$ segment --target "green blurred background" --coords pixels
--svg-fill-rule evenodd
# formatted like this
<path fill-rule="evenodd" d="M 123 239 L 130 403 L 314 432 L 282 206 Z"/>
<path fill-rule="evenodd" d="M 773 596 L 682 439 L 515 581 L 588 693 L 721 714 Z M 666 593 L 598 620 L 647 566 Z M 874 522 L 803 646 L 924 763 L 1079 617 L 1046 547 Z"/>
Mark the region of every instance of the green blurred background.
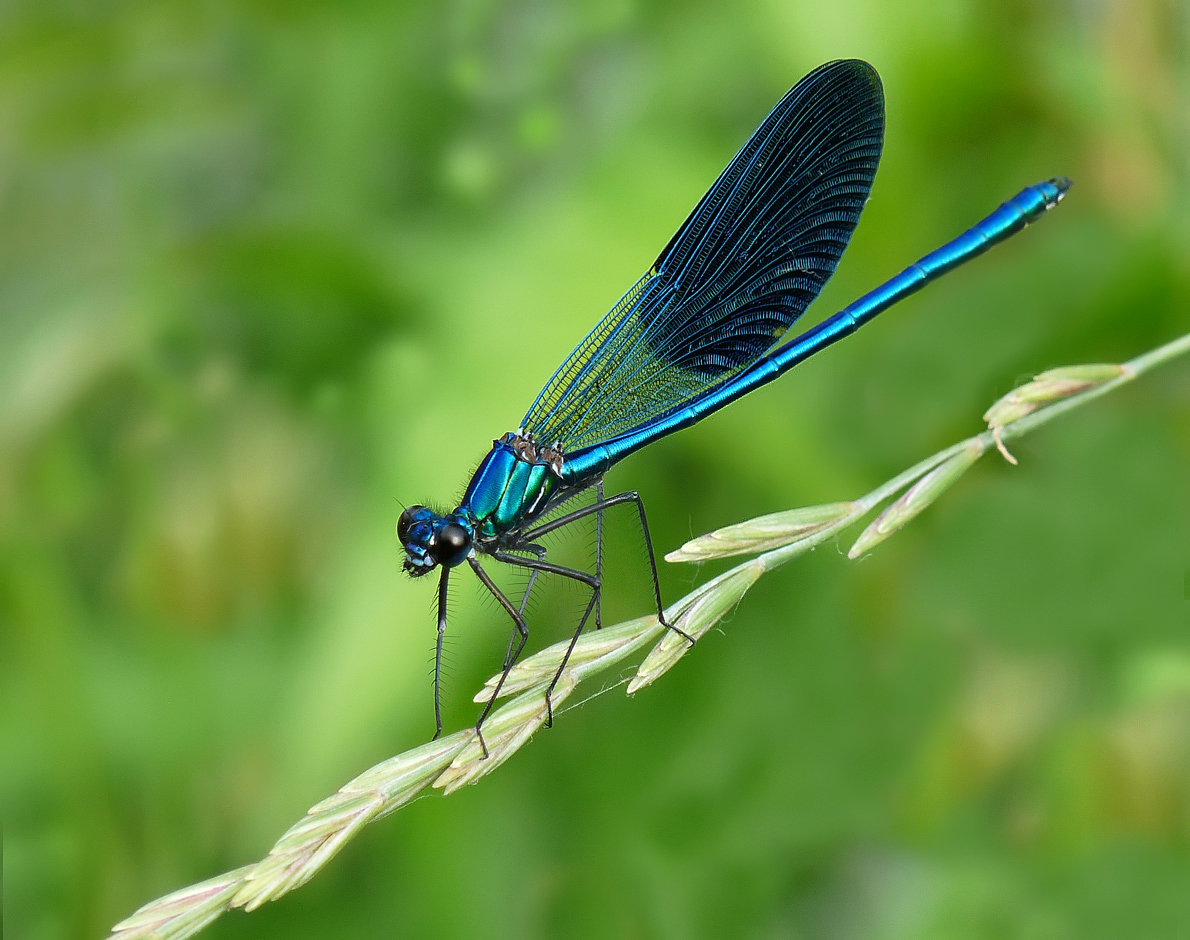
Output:
<path fill-rule="evenodd" d="M 882 72 L 888 101 L 885 158 L 852 248 L 807 323 L 829 313 L 978 219 L 1024 185 L 1063 172 L 1077 181 L 1060 211 L 767 389 L 617 467 L 608 485 L 643 492 L 659 554 L 708 529 L 783 508 L 856 496 L 929 453 L 979 429 L 982 409 L 1019 380 L 1052 365 L 1125 359 L 1190 329 L 1190 10 L 1176 0 L 851 0 L 829 3 L 456 0 L 437 2 L 13 2 L 0 7 L 0 726 L 6 928 L 15 940 L 97 937 L 147 899 L 259 857 L 292 820 L 369 764 L 425 740 L 432 731 L 433 584 L 404 578 L 393 528 L 402 500 L 452 504 L 492 438 L 512 428 L 558 361 L 645 268 L 757 122 L 799 76 L 831 57 L 864 56 Z M 1168 938 L 1190 936 L 1190 644 L 1187 615 L 1190 367 L 1180 362 L 1018 443 L 1019 469 L 989 457 L 911 527 L 856 565 L 832 545 L 763 579 L 736 613 L 659 684 L 629 701 L 619 689 L 573 711 L 492 777 L 450 799 L 426 798 L 367 830 L 308 886 L 252 915 L 228 914 L 209 938 L 431 937 Z M 446 700 L 449 729 L 474 721 L 471 694 L 498 663 L 508 624 L 467 577 L 458 579 Z M 648 589 L 631 529 L 614 531 L 609 619 L 648 612 Z M 534 645 L 562 637 L 574 604 L 538 605 Z M 662 587 L 671 601 L 708 572 L 666 565 Z"/>

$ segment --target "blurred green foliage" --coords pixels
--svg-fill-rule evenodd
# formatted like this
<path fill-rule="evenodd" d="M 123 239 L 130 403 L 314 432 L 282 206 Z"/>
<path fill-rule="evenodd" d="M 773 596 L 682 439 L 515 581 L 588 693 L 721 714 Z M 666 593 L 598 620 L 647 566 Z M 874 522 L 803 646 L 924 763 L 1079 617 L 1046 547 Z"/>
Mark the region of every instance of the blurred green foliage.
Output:
<path fill-rule="evenodd" d="M 0 6 L 0 762 L 6 928 L 19 940 L 96 937 L 147 899 L 258 857 L 294 818 L 368 764 L 429 737 L 433 586 L 401 576 L 394 500 L 452 502 L 491 439 L 514 427 L 551 369 L 647 265 L 748 133 L 793 81 L 825 59 L 860 55 L 882 71 L 888 103 L 887 155 L 853 244 L 814 315 L 825 315 L 962 229 L 1026 184 L 1062 172 L 1077 182 L 1061 211 L 774 385 L 617 468 L 608 484 L 642 491 L 660 553 L 703 531 L 764 512 L 853 496 L 977 427 L 979 413 L 1017 380 L 1052 365 L 1126 359 L 1190 327 L 1190 14 L 1179 0 L 994 0 L 686 3 L 597 0 L 15 2 Z M 368 830 L 310 885 L 257 913 L 225 916 L 209 937 L 422 937 L 1175 938 L 1190 930 L 1190 654 L 1187 616 L 1190 371 L 1180 363 L 1020 443 L 1020 469 L 987 458 L 927 514 L 859 565 L 826 550 L 775 573 L 665 681 L 631 701 L 616 691 L 575 710 L 483 784 L 448 800 L 424 799 Z M 474 721 L 470 695 L 497 664 L 508 625 L 460 578 L 446 699 L 451 728 Z M 648 609 L 639 562 L 614 562 L 610 617 Z M 562 636 L 568 616 L 543 603 L 534 622 L 535 644 Z M 672 565 L 662 575 L 671 599 L 697 575 Z"/>

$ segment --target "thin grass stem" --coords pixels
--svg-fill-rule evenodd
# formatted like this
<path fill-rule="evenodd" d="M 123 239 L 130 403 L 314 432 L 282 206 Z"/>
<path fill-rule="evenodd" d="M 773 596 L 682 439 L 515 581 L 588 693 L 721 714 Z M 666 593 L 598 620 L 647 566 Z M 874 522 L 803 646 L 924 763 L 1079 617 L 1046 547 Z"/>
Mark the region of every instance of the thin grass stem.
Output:
<path fill-rule="evenodd" d="M 426 744 L 379 763 L 315 806 L 280 838 L 265 859 L 154 900 L 114 927 L 111 937 L 123 940 L 180 940 L 194 935 L 233 906 L 253 910 L 307 882 L 366 825 L 393 812 L 431 787 L 449 794 L 495 770 L 533 737 L 549 715 L 544 691 L 556 673 L 568 643 L 563 641 L 525 659 L 512 670 L 500 693 L 512 699 L 491 713 L 484 727 L 487 759 L 473 728 Z M 742 554 L 755 555 L 693 590 L 666 610 L 666 619 L 694 640 L 703 635 L 731 610 L 764 573 L 828 540 L 887 501 L 901 494 L 861 535 L 849 554 L 856 558 L 900 529 L 958 480 L 985 452 L 1003 445 L 1131 381 L 1155 367 L 1190 351 L 1189 334 L 1117 366 L 1053 370 L 1011 392 L 989 410 L 989 429 L 930 456 L 856 500 L 774 514 L 728 527 L 693 540 L 669 556 L 670 560 L 702 561 Z M 654 617 L 644 617 L 581 636 L 550 699 L 555 711 L 582 680 L 605 672 L 654 642 L 628 686 L 629 695 L 657 680 L 691 648 L 684 636 L 667 629 Z M 474 698 L 485 703 L 495 690 L 497 675 Z M 1020 416 L 997 424 L 995 414 Z"/>

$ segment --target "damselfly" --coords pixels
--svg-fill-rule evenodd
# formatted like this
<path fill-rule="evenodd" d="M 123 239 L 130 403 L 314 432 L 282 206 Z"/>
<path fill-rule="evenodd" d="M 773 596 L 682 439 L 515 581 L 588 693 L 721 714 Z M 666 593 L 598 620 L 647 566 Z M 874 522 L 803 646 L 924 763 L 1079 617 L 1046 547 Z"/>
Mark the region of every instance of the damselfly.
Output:
<path fill-rule="evenodd" d="M 866 61 L 842 60 L 822 65 L 804 78 L 784 96 L 700 201 L 649 270 L 583 340 L 548 381 L 517 429 L 497 440 L 476 471 L 457 509 L 445 515 L 414 505 L 402 512 L 396 530 L 406 553 L 404 569 L 416 577 L 440 567 L 434 692 L 437 733 L 441 734 L 440 681 L 450 572 L 466 562 L 514 623 L 500 681 L 476 722 L 482 744 L 482 725 L 529 636 L 524 607 L 540 573 L 576 580 L 590 589 L 590 597 L 546 698 L 547 702 L 585 625 L 593 615 L 599 628 L 602 569 L 603 512 L 617 506 L 634 506 L 643 531 L 658 619 L 666 624 L 645 509 L 636 491 L 605 497 L 601 479 L 613 464 L 659 438 L 686 427 L 775 378 L 934 279 L 1021 230 L 1059 202 L 1071 183 L 1060 177 L 1025 188 L 974 227 L 803 334 L 772 348 L 823 288 L 848 243 L 870 191 L 884 142 L 884 99 L 879 75 Z M 549 562 L 540 538 L 589 516 L 596 516 L 596 546 L 593 573 Z M 523 599 L 514 604 L 481 566 L 481 556 L 530 571 Z M 593 487 L 591 503 L 556 516 L 554 510 Z"/>

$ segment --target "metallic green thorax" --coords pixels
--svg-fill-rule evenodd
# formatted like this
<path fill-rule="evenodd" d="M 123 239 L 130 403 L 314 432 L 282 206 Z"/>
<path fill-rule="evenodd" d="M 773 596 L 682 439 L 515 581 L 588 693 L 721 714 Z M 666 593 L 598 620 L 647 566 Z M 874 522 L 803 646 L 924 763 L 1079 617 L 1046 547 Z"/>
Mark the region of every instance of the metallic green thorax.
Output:
<path fill-rule="evenodd" d="M 517 435 L 508 434 L 495 444 L 478 468 L 457 511 L 467 513 L 472 520 L 479 538 L 492 538 L 509 531 L 541 510 L 555 491 L 560 481 L 555 469 L 560 465 L 560 458 L 546 448 L 539 452 Z"/>

